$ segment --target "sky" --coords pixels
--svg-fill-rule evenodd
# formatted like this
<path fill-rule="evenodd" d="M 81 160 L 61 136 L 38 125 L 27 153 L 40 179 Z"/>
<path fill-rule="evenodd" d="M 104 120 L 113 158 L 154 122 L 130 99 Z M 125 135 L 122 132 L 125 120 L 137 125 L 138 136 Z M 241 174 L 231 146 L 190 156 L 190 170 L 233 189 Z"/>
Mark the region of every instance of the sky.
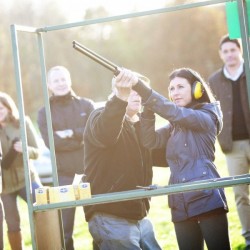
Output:
<path fill-rule="evenodd" d="M 103 6 L 108 10 L 111 12 L 125 12 L 130 10 L 134 8 L 137 8 L 142 10 L 151 9 L 155 9 L 163 6 L 168 2 L 170 1 L 166 0 L 70 0 L 72 1 L 66 0 L 60 0 L 62 7 L 66 8 L 70 12 L 78 12 L 79 9 L 85 9 L 93 7 L 102 6 Z"/>
<path fill-rule="evenodd" d="M 51 1 L 58 6 L 58 10 L 62 12 L 67 19 L 67 22 L 72 23 L 82 21 L 86 10 L 92 8 L 104 7 L 107 12 L 109 17 L 114 16 L 131 13 L 151 10 L 160 9 L 169 6 L 175 2 L 175 0 L 19 0 L 18 3 L 19 5 L 23 3 L 30 3 L 37 13 L 39 13 L 39 8 L 46 7 L 50 5 Z M 16 5 L 16 0 L 0 0 L 1 7 L 11 11 L 11 8 Z"/>
<path fill-rule="evenodd" d="M 170 0 L 70 0 L 72 1 L 66 0 L 60 0 L 60 6 L 67 14 L 69 21 L 78 21 L 82 19 L 83 14 L 86 9 L 91 8 L 95 8 L 99 6 L 103 6 L 111 15 L 116 15 L 125 14 L 134 11 L 143 11 L 162 8 L 169 4 Z"/>
<path fill-rule="evenodd" d="M 63 9 L 72 15 L 77 14 L 81 12 L 85 9 L 92 8 L 100 6 L 104 6 L 109 12 L 113 14 L 118 13 L 124 13 L 132 10 L 136 8 L 138 11 L 154 9 L 161 8 L 170 3 L 175 1 L 173 0 L 53 0 L 58 2 L 58 7 Z M 42 5 L 47 2 L 49 2 L 52 0 L 19 0 L 19 3 L 26 2 L 31 2 L 39 7 L 39 5 Z M 10 0 L 6 1 L 1 1 L 1 4 L 6 7 L 14 4 L 16 0 Z"/>

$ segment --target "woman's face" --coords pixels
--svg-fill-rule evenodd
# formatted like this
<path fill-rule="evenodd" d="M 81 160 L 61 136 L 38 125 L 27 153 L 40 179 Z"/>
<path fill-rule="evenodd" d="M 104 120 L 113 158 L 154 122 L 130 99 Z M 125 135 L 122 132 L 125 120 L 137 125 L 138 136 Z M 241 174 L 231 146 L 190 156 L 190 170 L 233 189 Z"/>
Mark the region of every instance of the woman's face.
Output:
<path fill-rule="evenodd" d="M 191 103 L 192 101 L 191 89 L 191 85 L 186 78 L 176 77 L 170 81 L 169 90 L 169 96 L 172 101 L 178 106 L 180 107 L 184 107 Z"/>
<path fill-rule="evenodd" d="M 6 106 L 4 106 L 0 101 L 0 123 L 3 123 L 6 119 L 6 118 L 8 115 L 8 110 Z"/>

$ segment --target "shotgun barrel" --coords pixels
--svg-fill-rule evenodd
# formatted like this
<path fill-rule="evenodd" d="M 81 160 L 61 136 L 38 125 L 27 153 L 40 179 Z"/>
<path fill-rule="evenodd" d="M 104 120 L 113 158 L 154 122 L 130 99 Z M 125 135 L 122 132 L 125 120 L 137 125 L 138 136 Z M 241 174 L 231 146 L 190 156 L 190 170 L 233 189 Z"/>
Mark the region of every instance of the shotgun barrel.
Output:
<path fill-rule="evenodd" d="M 113 72 L 116 76 L 120 73 L 121 69 L 122 68 L 118 66 L 112 62 L 105 58 L 99 55 L 93 51 L 74 40 L 73 43 L 73 48 L 90 58 L 96 62 L 100 64 L 109 70 Z M 136 73 L 138 77 L 138 83 L 143 82 L 141 81 L 148 83 L 150 82 L 148 78 L 138 73 Z"/>
<path fill-rule="evenodd" d="M 76 41 L 73 41 L 73 48 L 90 58 L 96 62 L 100 64 L 111 71 L 116 75 L 119 74 L 120 71 L 118 66 L 113 63 L 105 58 L 99 55 L 93 51 L 87 48 L 81 44 Z"/>

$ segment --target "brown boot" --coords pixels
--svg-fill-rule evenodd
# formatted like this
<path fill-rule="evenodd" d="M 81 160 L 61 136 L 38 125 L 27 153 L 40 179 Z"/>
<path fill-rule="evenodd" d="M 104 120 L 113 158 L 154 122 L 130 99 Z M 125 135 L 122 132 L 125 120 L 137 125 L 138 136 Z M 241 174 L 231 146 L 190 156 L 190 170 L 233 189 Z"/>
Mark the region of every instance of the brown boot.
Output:
<path fill-rule="evenodd" d="M 8 236 L 9 242 L 10 245 L 12 250 L 20 250 L 24 249 L 22 242 L 22 238 L 21 231 L 16 231 L 18 232 L 8 232 Z"/>

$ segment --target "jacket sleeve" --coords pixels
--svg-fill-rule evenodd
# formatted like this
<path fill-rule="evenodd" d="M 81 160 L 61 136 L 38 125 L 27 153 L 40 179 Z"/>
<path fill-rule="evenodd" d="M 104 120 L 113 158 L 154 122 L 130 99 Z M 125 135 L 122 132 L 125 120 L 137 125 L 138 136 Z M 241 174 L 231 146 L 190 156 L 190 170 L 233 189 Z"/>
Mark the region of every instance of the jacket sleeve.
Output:
<path fill-rule="evenodd" d="M 12 165 L 12 164 L 15 160 L 18 155 L 18 153 L 13 147 L 14 143 L 19 140 L 19 138 L 15 138 L 12 142 L 11 146 L 9 150 L 5 155 L 2 160 L 1 167 L 4 169 L 9 169 Z"/>
<path fill-rule="evenodd" d="M 177 123 L 181 126 L 185 127 L 188 129 L 199 131 L 207 131 L 213 129 L 217 118 L 213 113 L 208 110 L 202 108 L 198 109 L 187 108 L 183 107 L 179 107 L 165 97 L 153 90 L 151 95 L 145 103 L 143 103 L 144 106 L 150 109 L 165 119 L 172 123 Z"/>
<path fill-rule="evenodd" d="M 27 138 L 28 150 L 28 154 L 30 159 L 37 159 L 39 155 L 38 137 L 37 133 L 32 122 L 29 117 L 26 117 L 26 126 Z"/>
<path fill-rule="evenodd" d="M 120 136 L 125 118 L 126 108 L 128 103 L 119 99 L 114 95 L 106 104 L 104 108 L 98 109 L 92 112 L 87 123 L 87 126 L 84 135 L 85 139 L 86 138 L 97 147 L 107 147 L 116 143 Z"/>
<path fill-rule="evenodd" d="M 83 136 L 86 124 L 82 124 L 82 126 L 77 128 L 74 128 L 73 130 L 74 138 L 78 140 L 83 141 Z M 94 105 L 93 101 L 89 100 L 88 99 L 87 104 L 86 113 L 87 118 L 87 120 L 93 110 L 95 109 L 94 106 Z M 84 105 L 85 107 L 86 105 L 86 104 Z"/>
<path fill-rule="evenodd" d="M 141 139 L 144 146 L 145 147 L 151 149 L 156 149 L 165 148 L 169 137 L 170 135 L 170 124 L 161 128 L 156 130 L 155 125 L 156 121 L 155 116 L 154 114 L 150 114 L 147 109 L 144 109 L 144 110 L 141 115 Z"/>

